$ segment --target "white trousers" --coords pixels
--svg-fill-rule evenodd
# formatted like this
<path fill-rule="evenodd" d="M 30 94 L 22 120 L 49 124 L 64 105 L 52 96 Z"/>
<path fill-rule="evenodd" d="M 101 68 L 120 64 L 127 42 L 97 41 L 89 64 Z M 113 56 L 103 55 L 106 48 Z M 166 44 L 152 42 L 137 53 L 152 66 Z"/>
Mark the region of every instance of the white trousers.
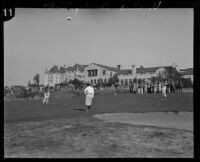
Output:
<path fill-rule="evenodd" d="M 47 105 L 49 98 L 48 97 L 44 97 L 43 101 L 43 105 L 45 102 Z"/>
<path fill-rule="evenodd" d="M 89 93 L 90 94 L 86 94 L 86 97 L 85 102 L 86 106 L 91 106 L 92 104 L 93 94 Z"/>

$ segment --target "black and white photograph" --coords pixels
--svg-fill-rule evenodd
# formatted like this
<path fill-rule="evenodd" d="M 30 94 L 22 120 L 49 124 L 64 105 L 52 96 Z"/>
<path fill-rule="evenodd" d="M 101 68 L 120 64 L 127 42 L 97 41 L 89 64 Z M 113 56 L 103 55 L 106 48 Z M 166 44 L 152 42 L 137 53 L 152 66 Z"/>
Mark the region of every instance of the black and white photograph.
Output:
<path fill-rule="evenodd" d="M 3 25 L 4 55 L 4 158 L 190 158 L 194 158 L 193 89 L 194 79 L 193 75 L 194 29 L 194 8 L 158 8 L 162 1 L 154 8 L 128 8 L 123 6 L 119 8 L 19 8 L 4 10 L 4 16 L 9 15 L 11 19 L 5 19 Z"/>

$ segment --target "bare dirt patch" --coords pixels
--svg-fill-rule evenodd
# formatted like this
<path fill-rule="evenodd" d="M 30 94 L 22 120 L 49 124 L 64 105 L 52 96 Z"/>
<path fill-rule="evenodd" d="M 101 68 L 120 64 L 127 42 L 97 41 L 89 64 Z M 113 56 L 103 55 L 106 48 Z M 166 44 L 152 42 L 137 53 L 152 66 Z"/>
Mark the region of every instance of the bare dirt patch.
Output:
<path fill-rule="evenodd" d="M 4 153 L 5 157 L 15 157 L 44 158 L 112 158 L 118 157 L 122 158 L 133 157 L 187 157 L 193 157 L 193 132 L 188 130 L 160 128 L 156 127 L 134 125 L 130 124 L 111 122 L 107 122 L 91 117 L 79 119 L 62 119 L 39 121 L 12 123 L 4 123 Z"/>

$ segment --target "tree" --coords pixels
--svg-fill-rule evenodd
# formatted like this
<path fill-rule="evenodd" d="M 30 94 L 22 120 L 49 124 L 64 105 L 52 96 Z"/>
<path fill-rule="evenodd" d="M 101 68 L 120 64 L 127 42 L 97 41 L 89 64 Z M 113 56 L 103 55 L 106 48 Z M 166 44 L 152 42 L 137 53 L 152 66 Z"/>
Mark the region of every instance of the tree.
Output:
<path fill-rule="evenodd" d="M 182 79 L 181 78 L 181 77 L 180 73 L 176 70 L 177 69 L 173 67 L 169 67 L 167 71 L 167 78 L 170 80 L 175 80 L 173 81 L 178 80 Z"/>
<path fill-rule="evenodd" d="M 151 77 L 151 82 L 154 83 L 157 81 L 157 78 L 154 76 Z"/>
<path fill-rule="evenodd" d="M 31 81 L 29 79 L 28 84 L 29 88 L 31 85 Z"/>
<path fill-rule="evenodd" d="M 112 77 L 108 80 L 108 84 L 109 86 L 117 84 L 119 82 L 118 75 L 116 74 L 114 74 L 113 77 Z"/>
<path fill-rule="evenodd" d="M 35 73 L 37 74 L 33 77 L 34 84 L 37 86 L 39 86 L 40 81 L 40 77 L 39 73 Z"/>
<path fill-rule="evenodd" d="M 82 83 L 79 79 L 75 78 L 74 80 L 71 80 L 67 83 L 72 84 L 74 85 L 76 89 L 81 87 L 83 85 L 83 81 Z"/>

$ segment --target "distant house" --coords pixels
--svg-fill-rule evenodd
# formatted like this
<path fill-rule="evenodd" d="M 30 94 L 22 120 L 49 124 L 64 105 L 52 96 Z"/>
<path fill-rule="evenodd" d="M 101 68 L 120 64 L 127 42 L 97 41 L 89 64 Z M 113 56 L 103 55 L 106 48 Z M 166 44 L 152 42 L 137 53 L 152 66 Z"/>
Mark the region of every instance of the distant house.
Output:
<path fill-rule="evenodd" d="M 190 78 L 193 83 L 193 68 L 187 68 L 185 69 L 180 69 L 179 73 L 180 73 L 183 78 Z"/>
<path fill-rule="evenodd" d="M 57 84 L 61 82 L 61 76 L 59 68 L 57 65 L 54 66 L 48 71 L 46 68 L 45 73 L 45 86 L 47 85 L 51 86 L 55 86 L 55 84 Z"/>
<path fill-rule="evenodd" d="M 81 80 L 79 81 L 84 81 L 84 68 L 88 65 L 84 65 L 76 64 L 74 66 L 70 66 L 66 68 L 66 70 L 64 74 L 65 74 L 65 81 L 69 82 L 70 80 L 74 80 L 75 78 Z"/>
<path fill-rule="evenodd" d="M 55 65 L 48 71 L 46 68 L 45 73 L 45 85 L 54 86 L 57 84 L 67 82 L 76 78 L 82 81 L 84 81 L 84 77 L 83 73 L 84 69 L 87 65 L 74 64 L 76 65 L 67 67 L 65 65 L 60 67 L 56 65 Z"/>

